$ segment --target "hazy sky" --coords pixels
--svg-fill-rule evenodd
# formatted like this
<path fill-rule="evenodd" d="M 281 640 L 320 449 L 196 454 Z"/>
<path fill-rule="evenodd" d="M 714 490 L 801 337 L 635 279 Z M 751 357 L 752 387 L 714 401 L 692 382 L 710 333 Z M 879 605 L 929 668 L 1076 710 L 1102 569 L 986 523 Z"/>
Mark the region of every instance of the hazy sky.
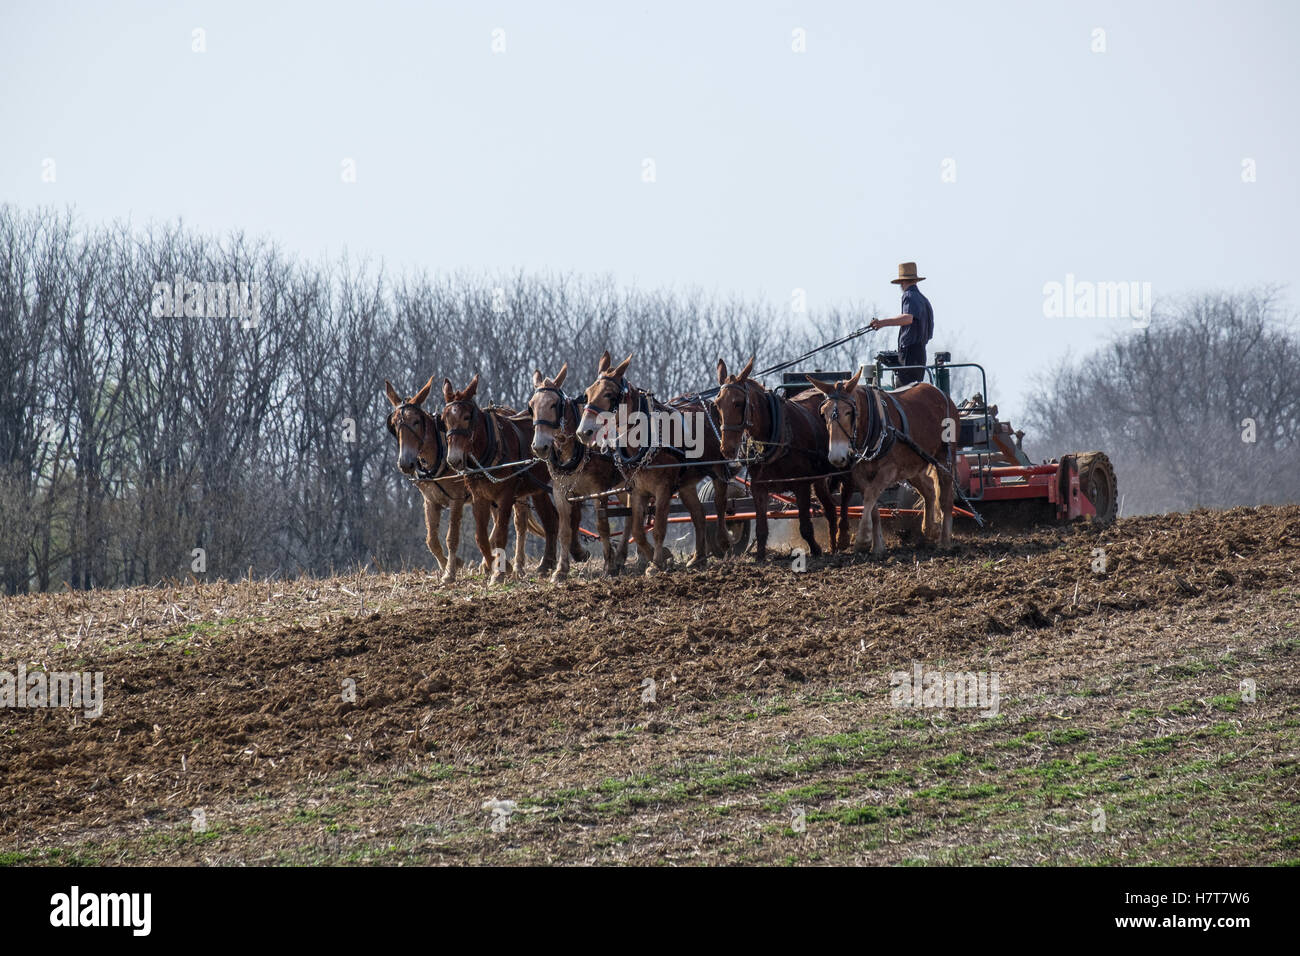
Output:
<path fill-rule="evenodd" d="M 1300 4 L 1292 2 L 762 3 L 64 3 L 0 1 L 0 201 L 75 206 L 85 222 L 175 220 L 205 231 L 245 230 L 310 258 L 347 249 L 403 268 L 609 272 L 623 284 L 704 288 L 787 304 L 803 288 L 810 308 L 863 300 L 897 312 L 896 264 L 916 259 L 936 313 L 937 340 L 955 332 L 991 366 L 1003 411 L 1019 411 L 1030 377 L 1069 351 L 1084 352 L 1131 320 L 1045 317 L 1043 284 L 1054 281 L 1149 282 L 1156 297 L 1276 281 L 1292 308 L 1297 300 L 1300 131 Z M 343 160 L 355 161 L 356 182 L 343 182 Z M 203 29 L 207 52 L 193 52 L 195 28 Z M 655 182 L 644 182 L 645 159 L 653 160 Z"/>

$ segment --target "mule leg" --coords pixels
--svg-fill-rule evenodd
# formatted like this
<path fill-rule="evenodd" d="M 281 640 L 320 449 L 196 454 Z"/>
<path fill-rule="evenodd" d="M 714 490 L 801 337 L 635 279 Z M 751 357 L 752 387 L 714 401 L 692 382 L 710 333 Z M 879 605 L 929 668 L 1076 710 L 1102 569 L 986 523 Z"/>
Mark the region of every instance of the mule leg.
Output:
<path fill-rule="evenodd" d="M 821 556 L 822 550 L 816 539 L 811 514 L 811 501 L 812 491 L 807 482 L 801 482 L 796 487 L 795 494 L 798 507 L 800 533 L 809 547 L 809 554 L 814 557 Z"/>
<path fill-rule="evenodd" d="M 604 572 L 612 577 L 617 571 L 615 548 L 612 542 L 608 511 L 608 505 L 606 496 L 602 495 L 595 500 L 595 506 L 597 530 L 601 543 L 604 560 Z"/>
<path fill-rule="evenodd" d="M 939 544 L 942 549 L 949 549 L 953 548 L 952 533 L 953 512 L 955 495 L 954 480 L 952 475 L 936 469 L 936 481 L 938 489 L 938 505 L 940 512 L 940 537 Z"/>
<path fill-rule="evenodd" d="M 730 491 L 730 487 L 726 471 L 720 476 L 714 476 L 713 482 L 715 490 L 715 509 L 716 519 L 715 524 L 716 534 L 714 538 L 714 554 L 719 557 L 724 557 L 731 553 L 735 544 L 732 539 L 726 523 L 727 502 Z M 695 492 L 695 485 L 691 484 L 691 491 Z"/>
<path fill-rule="evenodd" d="M 851 549 L 850 526 L 850 506 L 851 498 L 855 490 L 854 482 L 846 479 L 840 482 L 840 492 L 839 526 L 837 546 L 841 551 L 847 551 Z"/>
<path fill-rule="evenodd" d="M 650 560 L 658 570 L 663 571 L 667 566 L 667 555 L 665 544 L 672 497 L 671 486 L 667 480 L 663 480 L 655 492 L 655 516 L 653 532 L 653 553 Z M 703 546 L 702 543 L 697 542 L 697 558 Z"/>
<path fill-rule="evenodd" d="M 829 483 L 825 478 L 813 483 L 814 491 L 821 505 L 828 527 L 828 536 L 829 548 L 833 553 L 837 548 L 836 526 L 837 512 L 836 503 L 830 491 Z"/>
<path fill-rule="evenodd" d="M 504 552 L 507 541 L 510 523 L 506 516 L 513 512 L 515 503 L 514 494 L 507 492 L 497 504 L 497 521 L 492 534 L 488 560 L 491 568 L 489 580 L 489 584 L 495 584 L 514 573 L 514 569 L 508 560 L 497 561 L 497 551 Z M 504 562 L 504 568 L 499 567 Z"/>
<path fill-rule="evenodd" d="M 513 510 L 516 537 L 515 546 L 515 560 L 514 565 L 516 574 L 523 576 L 527 563 L 526 552 L 527 537 L 529 526 L 529 513 L 527 499 L 518 499 L 515 504 Z"/>
<path fill-rule="evenodd" d="M 626 506 L 629 510 L 629 515 L 624 518 L 623 532 L 617 544 L 614 548 L 614 563 L 609 572 L 612 576 L 618 574 L 626 564 L 628 549 L 632 534 L 633 522 L 636 510 L 634 505 L 635 495 L 627 494 L 626 499 Z"/>
<path fill-rule="evenodd" d="M 864 476 L 860 478 L 855 475 L 862 493 L 862 517 L 858 528 L 854 551 L 861 553 L 870 549 L 875 556 L 881 556 L 884 552 L 883 537 L 877 507 L 877 501 L 885 486 L 879 475 L 869 479 Z"/>
<path fill-rule="evenodd" d="M 645 523 L 650 497 L 649 493 L 639 491 L 628 500 L 636 500 L 638 504 L 633 507 L 636 520 L 630 525 L 631 529 L 630 533 L 624 536 L 625 543 L 629 538 L 637 543 L 637 553 L 636 570 L 638 574 L 644 573 L 650 563 L 653 550 L 645 529 Z"/>
<path fill-rule="evenodd" d="M 639 493 L 632 493 L 627 496 L 629 513 L 624 522 L 624 532 L 620 541 L 618 551 L 618 566 L 621 571 L 626 565 L 628 547 L 635 534 L 638 547 L 637 572 L 643 571 L 647 559 L 648 549 L 642 528 L 645 518 L 645 500 Z"/>
<path fill-rule="evenodd" d="M 474 499 L 470 502 L 474 522 L 475 540 L 482 557 L 482 568 L 486 574 L 491 575 L 495 559 L 493 555 L 491 538 L 489 534 L 488 523 L 492 510 L 491 501 Z M 494 526 L 493 535 L 496 530 Z"/>
<path fill-rule="evenodd" d="M 438 570 L 444 570 L 447 563 L 446 555 L 438 538 L 441 508 L 431 497 L 424 497 L 424 514 L 426 529 L 426 545 L 437 563 Z"/>
<path fill-rule="evenodd" d="M 570 561 L 578 534 L 576 517 L 580 518 L 581 505 L 569 501 L 568 491 L 553 476 L 554 501 L 557 513 L 560 542 L 557 565 L 551 579 L 553 583 L 559 583 L 567 578 L 570 567 Z"/>
<path fill-rule="evenodd" d="M 767 542 L 769 535 L 768 509 L 770 498 L 770 494 L 766 484 L 751 481 L 751 495 L 754 503 L 755 517 L 755 561 L 760 563 L 766 561 Z"/>
<path fill-rule="evenodd" d="M 534 502 L 545 533 L 545 549 L 542 561 L 538 568 L 538 575 L 545 575 L 551 572 L 556 566 L 557 543 L 560 524 L 556 507 L 550 495 L 545 493 L 540 493 L 532 497 Z"/>
<path fill-rule="evenodd" d="M 570 510 L 567 522 L 561 511 L 560 516 L 562 534 L 566 524 L 568 528 L 568 542 L 561 549 L 566 551 L 573 561 L 582 562 L 586 561 L 589 556 L 580 529 L 583 507 L 583 502 L 568 502 Z M 557 500 L 557 511 L 559 505 Z"/>
<path fill-rule="evenodd" d="M 467 497 L 451 498 L 449 509 L 449 524 L 446 541 L 448 564 L 444 571 L 444 580 L 453 580 L 456 572 L 463 564 L 459 551 L 462 529 L 463 513 Z"/>
<path fill-rule="evenodd" d="M 923 498 L 922 536 L 924 541 L 931 542 L 936 538 L 939 532 L 937 513 L 937 500 L 938 494 L 936 470 L 932 466 L 928 466 L 914 481 L 913 486 Z"/>
<path fill-rule="evenodd" d="M 695 534 L 695 555 L 687 564 L 687 568 L 704 568 L 707 564 L 709 555 L 708 540 L 708 524 L 706 520 L 703 505 L 699 498 L 695 485 L 688 481 L 678 490 L 678 494 L 690 513 Z M 656 520 L 656 541 L 662 540 L 658 532 L 659 519 L 657 515 Z M 665 520 L 664 526 L 666 536 L 667 523 Z"/>

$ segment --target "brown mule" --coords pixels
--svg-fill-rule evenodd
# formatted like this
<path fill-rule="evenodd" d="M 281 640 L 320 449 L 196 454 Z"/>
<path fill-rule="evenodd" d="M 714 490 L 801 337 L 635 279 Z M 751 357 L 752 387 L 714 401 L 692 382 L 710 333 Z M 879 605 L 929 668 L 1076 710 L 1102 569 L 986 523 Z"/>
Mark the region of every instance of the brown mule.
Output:
<path fill-rule="evenodd" d="M 827 429 L 828 457 L 834 468 L 851 467 L 854 482 L 862 493 L 862 514 L 855 545 L 857 551 L 871 550 L 878 557 L 885 551 L 876 504 L 884 489 L 905 480 L 919 492 L 924 500 L 923 535 L 931 541 L 937 534 L 941 548 L 951 547 L 954 447 L 960 414 L 946 394 L 926 382 L 891 391 L 860 385 L 861 367 L 851 379 L 830 384 L 809 377 L 809 381 L 825 398 L 820 408 Z M 913 450 L 912 444 L 945 466 L 939 469 Z"/>
<path fill-rule="evenodd" d="M 554 379 L 544 377 L 539 369 L 533 372 L 534 391 L 528 404 L 533 426 L 532 452 L 546 461 L 559 518 L 560 539 L 559 561 L 551 580 L 557 583 L 567 579 L 570 565 L 569 558 L 581 545 L 576 542 L 583 497 L 594 496 L 597 525 L 604 556 L 604 570 L 607 575 L 616 575 L 620 569 L 611 540 L 608 512 L 607 493 L 622 486 L 623 479 L 612 457 L 589 448 L 577 439 L 581 403 L 567 396 L 561 388 L 568 372 L 566 362 Z M 643 526 L 629 521 L 624 532 L 638 543 L 638 553 L 645 554 L 648 550 Z"/>
<path fill-rule="evenodd" d="M 422 407 L 434 383 L 432 377 L 417 394 L 403 401 L 389 381 L 385 382 L 386 394 L 393 408 L 386 421 L 387 428 L 398 441 L 398 469 L 416 484 L 423 497 L 427 547 L 444 573 L 443 581 L 452 580 L 450 564 L 459 566 L 462 562 L 458 554 L 463 508 L 469 496 L 465 481 L 451 470 L 446 459 L 445 427 L 440 418 L 431 414 Z M 517 535 L 523 535 L 526 528 L 540 535 L 542 529 L 532 520 L 526 503 L 520 502 L 513 511 Z M 445 552 L 438 535 L 443 509 L 450 509 Z"/>
<path fill-rule="evenodd" d="M 650 558 L 659 571 L 667 568 L 667 553 L 664 547 L 671 500 L 676 492 L 691 514 L 695 535 L 695 554 L 687 567 L 702 567 L 707 564 L 708 528 L 695 484 L 707 476 L 713 479 L 716 492 L 715 555 L 727 555 L 732 543 L 725 521 L 729 474 L 721 459 L 720 441 L 713 431 L 708 409 L 699 401 L 682 400 L 671 405 L 660 402 L 644 390 L 628 384 L 625 375 L 633 356 L 612 368 L 607 350 L 600 359 L 597 379 L 585 392 L 586 403 L 578 428 L 578 437 L 585 445 L 608 444 L 631 498 L 630 527 L 643 526 L 646 498 L 654 499 L 653 553 Z M 692 449 L 682 449 L 662 440 L 662 430 L 677 427 L 685 445 L 688 438 L 697 438 Z M 628 540 L 626 535 L 619 544 L 619 564 L 625 562 Z M 645 568 L 645 556 L 639 547 L 638 568 Z M 626 432 L 619 431 L 626 422 Z"/>
<path fill-rule="evenodd" d="M 805 398 L 791 400 L 769 391 L 750 377 L 754 362 L 753 356 L 738 375 L 728 375 L 726 363 L 719 358 L 717 366 L 719 389 L 713 400 L 721 421 L 721 451 L 725 458 L 743 458 L 747 466 L 756 516 L 756 560 L 765 561 L 768 535 L 768 506 L 770 494 L 784 490 L 793 492 L 798 508 L 800 532 L 813 556 L 821 555 L 811 519 L 811 496 L 815 492 L 826 517 L 832 550 L 835 542 L 836 503 L 830 491 L 828 474 L 833 471 L 827 457 L 822 420 L 817 411 L 821 395 L 812 390 L 802 393 Z"/>
<path fill-rule="evenodd" d="M 537 573 L 547 575 L 555 566 L 558 515 L 550 497 L 546 466 L 539 462 L 512 465 L 531 458 L 532 422 L 518 419 L 512 409 L 481 409 L 474 400 L 479 381 L 477 373 L 465 389 L 458 392 L 444 378 L 442 420 L 446 428 L 448 465 L 464 475 L 474 514 L 476 539 L 490 583 L 496 583 L 513 571 L 503 555 L 507 532 L 506 523 L 499 519 L 489 538 L 488 521 L 494 508 L 499 516 L 508 513 L 520 499 L 532 498 L 545 533 L 545 552 Z M 523 535 L 516 535 L 515 567 L 521 574 L 525 560 Z"/>

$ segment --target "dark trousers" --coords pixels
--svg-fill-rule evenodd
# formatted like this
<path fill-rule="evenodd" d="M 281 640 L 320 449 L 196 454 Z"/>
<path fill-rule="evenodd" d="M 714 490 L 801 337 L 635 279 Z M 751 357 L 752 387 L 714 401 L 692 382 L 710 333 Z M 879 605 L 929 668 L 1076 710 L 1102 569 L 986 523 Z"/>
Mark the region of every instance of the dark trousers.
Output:
<path fill-rule="evenodd" d="M 900 350 L 900 361 L 902 365 L 911 365 L 922 366 L 926 364 L 926 352 L 924 342 Z M 895 385 L 898 387 L 925 380 L 925 370 L 922 368 L 898 370 L 895 375 Z"/>

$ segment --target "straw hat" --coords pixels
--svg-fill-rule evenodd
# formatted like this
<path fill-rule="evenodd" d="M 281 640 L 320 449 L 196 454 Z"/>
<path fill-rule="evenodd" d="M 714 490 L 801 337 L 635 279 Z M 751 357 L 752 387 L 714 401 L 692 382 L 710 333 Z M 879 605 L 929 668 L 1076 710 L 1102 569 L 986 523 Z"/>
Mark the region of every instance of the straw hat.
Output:
<path fill-rule="evenodd" d="M 915 262 L 905 262 L 899 264 L 898 271 L 898 278 L 891 280 L 891 284 L 900 284 L 906 282 L 917 282 L 924 281 L 925 277 L 917 275 L 917 267 Z"/>

